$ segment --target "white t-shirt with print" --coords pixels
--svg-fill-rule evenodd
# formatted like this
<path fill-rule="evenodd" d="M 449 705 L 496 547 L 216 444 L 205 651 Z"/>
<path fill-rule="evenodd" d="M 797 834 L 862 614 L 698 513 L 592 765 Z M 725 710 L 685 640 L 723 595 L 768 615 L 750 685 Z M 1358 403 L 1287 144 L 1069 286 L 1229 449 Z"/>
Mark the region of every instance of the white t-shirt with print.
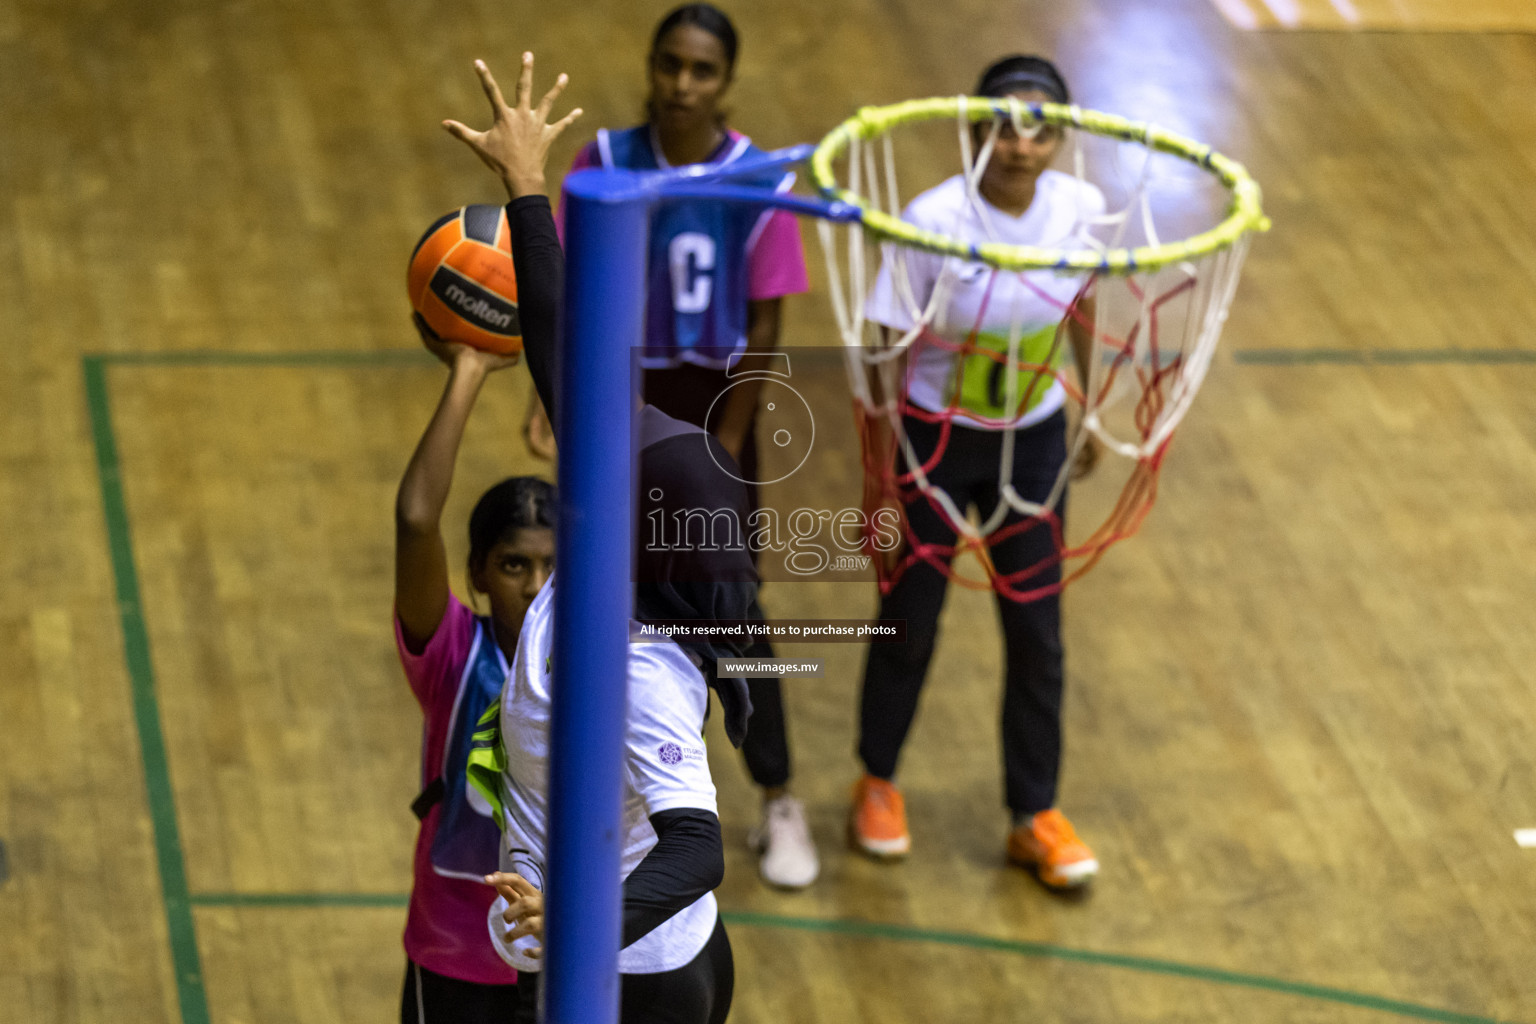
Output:
<path fill-rule="evenodd" d="M 1059 323 L 1082 282 L 1081 274 L 1061 275 L 1051 271 L 999 272 L 994 276 L 985 264 L 909 249 L 903 249 L 912 303 L 894 283 L 889 249 L 866 305 L 866 318 L 904 332 L 918 320 L 911 306 L 925 308 L 943 274 L 948 280 L 948 298 L 929 326 L 943 339 L 961 342 L 975 329 L 1006 339 L 1015 321 L 1025 337 L 1052 328 Z M 972 203 L 962 177 L 958 175 L 917 196 L 902 214 L 904 220 L 924 229 L 979 244 L 992 242 L 1046 248 L 1084 248 L 1087 244 L 1086 221 L 1105 212 L 1105 199 L 1098 188 L 1062 172 L 1046 169 L 1038 180 L 1034 199 L 1022 216 L 1014 217 L 978 197 Z M 909 402 L 935 413 L 948 408 L 954 391 L 957 354 L 932 344 L 919 345 L 908 371 Z M 1061 383 L 1051 380 L 1047 391 L 1014 422 L 1025 426 L 1045 419 L 1063 405 L 1065 396 Z M 986 429 L 987 424 L 957 413 L 954 423 Z"/>
<path fill-rule="evenodd" d="M 621 879 L 628 876 L 658 841 L 648 817 L 665 810 L 695 808 L 717 813 L 716 796 L 701 736 L 709 693 L 702 673 L 675 643 L 630 644 L 628 650 L 628 702 L 622 823 Z M 502 696 L 500 723 L 507 761 L 501 782 L 505 819 L 500 869 L 517 872 L 543 892 L 547 881 L 546 871 L 552 619 L 555 582 L 553 576 L 532 603 L 525 617 L 511 673 Z M 629 974 L 657 973 L 685 966 L 700 953 L 714 930 L 718 911 L 713 893 L 707 893 L 619 953 L 619 971 Z M 502 937 L 507 927 L 500 916 L 507 903 L 499 898 L 489 914 L 489 932 L 504 960 L 519 971 L 540 971 L 543 963 L 525 954 L 540 942 L 525 936 L 509 946 Z"/>

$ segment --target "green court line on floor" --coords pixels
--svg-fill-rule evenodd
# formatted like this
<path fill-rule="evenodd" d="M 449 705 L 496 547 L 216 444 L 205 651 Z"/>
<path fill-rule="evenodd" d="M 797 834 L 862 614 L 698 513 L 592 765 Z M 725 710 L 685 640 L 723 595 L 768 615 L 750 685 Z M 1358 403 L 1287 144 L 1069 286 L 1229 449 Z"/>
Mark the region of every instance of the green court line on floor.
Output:
<path fill-rule="evenodd" d="M 1127 969 L 1251 989 L 1258 989 L 1322 1001 L 1350 1005 L 1412 1018 L 1458 1024 L 1512 1024 L 1516 1022 L 1438 1009 L 1346 990 L 1159 959 L 1089 951 L 1036 942 L 847 919 L 820 919 L 791 917 L 743 911 L 728 911 L 721 913 L 728 924 L 789 929 L 912 942 L 924 942 Z"/>
<path fill-rule="evenodd" d="M 1352 991 L 1160 959 L 1090 951 L 1045 943 L 842 918 L 831 919 L 796 917 L 745 911 L 724 910 L 721 915 L 730 926 L 794 930 L 892 941 L 929 943 L 1130 970 L 1271 992 L 1313 1000 L 1353 1006 L 1411 1018 L 1455 1024 L 1509 1024 L 1513 1022 L 1434 1008 Z M 207 893 L 192 896 L 196 906 L 249 908 L 404 907 L 409 903 L 409 894 L 315 892 L 311 893 Z"/>
<path fill-rule="evenodd" d="M 81 361 L 108 538 L 125 660 L 131 685 L 132 705 L 148 802 L 182 1024 L 208 1024 L 209 1016 L 177 822 L 173 792 L 158 706 L 149 639 L 143 613 L 115 436 L 112 429 L 106 367 L 102 360 L 88 356 Z"/>
<path fill-rule="evenodd" d="M 1477 365 L 1522 364 L 1536 363 L 1536 351 L 1503 349 L 1367 349 L 1300 348 L 1296 349 L 1263 349 L 1233 350 L 1233 360 L 1240 364 L 1278 366 L 1302 366 L 1327 364 L 1387 366 L 1449 364 Z"/>

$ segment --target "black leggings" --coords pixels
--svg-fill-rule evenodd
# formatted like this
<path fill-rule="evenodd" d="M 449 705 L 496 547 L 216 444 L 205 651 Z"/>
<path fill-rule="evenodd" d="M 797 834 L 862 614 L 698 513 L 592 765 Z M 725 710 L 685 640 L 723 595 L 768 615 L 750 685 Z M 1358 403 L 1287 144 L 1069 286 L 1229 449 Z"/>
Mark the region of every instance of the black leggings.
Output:
<path fill-rule="evenodd" d="M 1061 710 L 1063 675 L 1059 598 L 1054 595 L 1023 604 L 998 596 L 996 602 L 1005 645 L 1005 688 L 1001 723 L 1006 805 L 1016 814 L 1032 814 L 1054 805 L 1061 752 Z M 921 561 L 911 565 L 881 603 L 879 619 L 906 621 L 905 644 L 869 644 L 861 700 L 860 757 L 871 776 L 894 779 L 900 751 L 913 721 L 933 650 L 948 577 L 930 564 Z M 944 456 L 928 475 L 931 483 L 947 492 L 961 510 L 974 504 L 985 522 L 1000 502 L 998 468 L 1004 432 L 952 426 Z M 1066 460 L 1065 415 L 1058 413 L 1039 424 L 1016 432 L 1012 474 L 1013 486 L 1024 499 L 1043 503 Z M 1061 574 L 1052 536 L 1043 526 L 1023 530 L 990 548 L 996 570 L 1004 576 L 1051 559 L 1049 567 L 1020 581 L 1018 589 L 1027 590 L 1058 583 Z M 906 510 L 913 533 L 921 542 L 952 546 L 957 535 L 921 494 L 907 495 Z M 903 422 L 917 456 L 926 462 L 938 443 L 941 427 L 907 416 Z M 1021 515 L 1011 511 L 1002 527 L 1020 521 Z M 1065 522 L 1065 493 L 1056 511 Z"/>
<path fill-rule="evenodd" d="M 516 1019 L 520 1002 L 520 993 L 516 984 L 483 984 L 451 978 L 421 967 L 408 959 L 401 1003 L 401 1024 L 507 1024 Z"/>
<path fill-rule="evenodd" d="M 730 1010 L 734 986 L 734 962 L 723 920 L 717 917 L 715 928 L 701 952 L 690 963 L 674 970 L 649 974 L 620 974 L 620 1024 L 724 1024 Z M 522 972 L 517 985 L 521 1002 L 516 1024 L 536 1024 L 542 973 Z"/>
<path fill-rule="evenodd" d="M 755 677 L 746 679 L 753 710 L 741 750 L 750 775 L 757 786 L 767 789 L 786 785 L 790 777 L 790 761 L 781 680 L 777 677 Z M 745 658 L 774 658 L 774 649 L 768 641 L 757 641 L 745 653 Z"/>

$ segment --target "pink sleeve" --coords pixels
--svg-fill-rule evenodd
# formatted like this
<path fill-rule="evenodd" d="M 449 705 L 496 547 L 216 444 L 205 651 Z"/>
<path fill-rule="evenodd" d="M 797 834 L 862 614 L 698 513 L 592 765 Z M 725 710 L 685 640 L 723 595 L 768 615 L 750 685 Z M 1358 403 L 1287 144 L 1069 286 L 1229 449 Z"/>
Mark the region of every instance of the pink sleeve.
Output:
<path fill-rule="evenodd" d="M 470 609 L 451 594 L 444 617 L 420 654 L 411 654 L 406 645 L 398 616 L 394 616 L 395 635 L 398 653 L 408 681 L 419 702 L 424 708 L 430 706 L 444 691 L 455 692 L 472 644 L 476 628 L 475 618 Z"/>
<path fill-rule="evenodd" d="M 809 290 L 807 273 L 799 223 L 795 215 L 786 210 L 775 210 L 771 214 L 749 253 L 749 300 L 762 300 L 803 293 Z"/>
<path fill-rule="evenodd" d="M 599 165 L 598 148 L 596 140 L 585 146 L 579 151 L 566 175 Z M 566 201 L 566 192 L 562 181 L 560 200 L 556 207 L 554 215 L 557 233 L 563 246 L 565 241 L 564 236 L 564 212 Z"/>

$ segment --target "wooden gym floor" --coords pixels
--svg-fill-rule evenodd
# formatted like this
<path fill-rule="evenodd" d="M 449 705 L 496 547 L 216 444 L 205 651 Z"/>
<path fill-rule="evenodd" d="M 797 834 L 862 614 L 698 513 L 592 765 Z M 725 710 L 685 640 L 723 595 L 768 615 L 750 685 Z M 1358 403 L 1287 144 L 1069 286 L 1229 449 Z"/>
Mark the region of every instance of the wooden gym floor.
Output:
<path fill-rule="evenodd" d="M 926 702 L 902 766 L 917 847 L 904 866 L 875 866 L 842 849 L 860 649 L 826 646 L 827 679 L 790 686 L 797 777 L 825 857 L 822 881 L 802 895 L 766 891 L 742 845 L 756 798 L 718 736 L 712 746 L 730 854 L 722 897 L 738 959 L 736 1022 L 1536 1021 L 1536 851 L 1517 847 L 1513 830 L 1536 825 L 1536 516 L 1536 206 L 1536 23 L 1516 1 L 1036 0 L 733 3 L 744 40 L 733 120 L 768 146 L 811 140 L 862 104 L 963 91 L 988 59 L 1016 48 L 1058 56 L 1083 104 L 1168 123 L 1243 159 L 1263 184 L 1276 229 L 1255 245 L 1216 368 L 1175 447 L 1152 519 L 1067 596 L 1068 746 L 1062 802 L 1105 865 L 1088 898 L 1062 901 L 1003 865 L 996 722 L 1000 646 L 985 597 L 953 592 Z M 507 81 L 525 47 L 589 114 L 554 155 L 560 168 L 596 126 L 628 124 L 639 112 L 644 46 L 662 5 L 378 2 L 0 1 L 0 844 L 0 1022 L 375 1022 L 396 1014 L 419 722 L 389 643 L 391 492 L 442 380 L 413 344 L 400 282 L 418 230 L 446 208 L 499 198 L 491 177 L 437 126 L 440 118 L 484 119 L 470 60 L 485 56 Z M 527 383 L 520 369 L 489 385 L 471 427 L 447 519 L 456 537 L 473 496 L 501 474 L 536 470 L 515 439 Z M 765 600 L 780 617 L 844 616 L 874 608 L 869 585 L 772 585 Z M 788 306 L 787 345 L 833 342 L 821 282 Z M 1075 501 L 1104 500 L 1106 483 L 1086 483 Z"/>

